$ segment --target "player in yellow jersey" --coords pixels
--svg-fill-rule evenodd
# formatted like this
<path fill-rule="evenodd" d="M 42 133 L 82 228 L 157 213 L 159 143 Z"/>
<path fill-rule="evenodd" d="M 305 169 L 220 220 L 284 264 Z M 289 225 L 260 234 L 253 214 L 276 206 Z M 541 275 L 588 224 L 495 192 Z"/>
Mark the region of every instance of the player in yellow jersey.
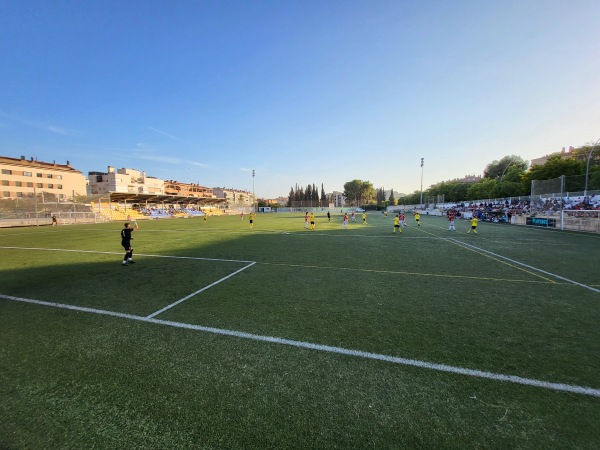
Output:
<path fill-rule="evenodd" d="M 315 230 L 315 216 L 313 212 L 311 212 L 310 215 L 310 230 Z"/>
<path fill-rule="evenodd" d="M 367 224 L 366 219 L 367 219 L 366 212 L 363 212 L 362 215 L 363 224 Z"/>
<path fill-rule="evenodd" d="M 420 226 L 420 214 L 417 212 L 415 212 L 414 215 L 414 217 L 418 226 Z"/>
<path fill-rule="evenodd" d="M 400 226 L 400 220 L 398 215 L 397 214 L 394 218 L 394 233 L 396 233 L 396 230 L 399 230 L 399 233 L 402 233 L 403 231 L 401 227 Z"/>
<path fill-rule="evenodd" d="M 251 228 L 253 228 L 255 216 L 257 215 L 255 213 L 251 213 L 249 216 L 250 229 Z"/>
<path fill-rule="evenodd" d="M 476 217 L 473 217 L 471 221 L 471 227 L 468 231 L 467 234 L 469 234 L 472 230 L 476 235 L 477 233 L 477 229 L 476 231 L 478 220 Z"/>

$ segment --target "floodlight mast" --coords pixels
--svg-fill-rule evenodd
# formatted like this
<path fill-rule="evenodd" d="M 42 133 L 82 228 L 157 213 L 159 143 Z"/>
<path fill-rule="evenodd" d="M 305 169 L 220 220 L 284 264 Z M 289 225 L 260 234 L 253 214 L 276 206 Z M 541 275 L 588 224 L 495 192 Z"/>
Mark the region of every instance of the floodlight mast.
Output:
<path fill-rule="evenodd" d="M 423 208 L 423 204 L 422 200 L 423 196 L 423 174 L 424 158 L 421 158 L 421 181 L 420 200 L 420 206 L 422 210 Z"/>
<path fill-rule="evenodd" d="M 502 182 L 504 174 L 505 174 L 507 170 L 512 164 L 516 162 L 516 158 L 512 158 L 510 162 L 507 165 L 503 171 L 500 178 L 500 182 Z"/>
<path fill-rule="evenodd" d="M 600 141 L 600 139 L 598 139 L 592 147 L 589 153 L 587 158 L 586 171 L 585 182 L 584 197 L 587 197 L 589 171 L 590 161 L 594 150 Z"/>
<path fill-rule="evenodd" d="M 253 207 L 252 205 L 253 212 L 256 212 L 256 208 L 255 206 L 256 202 L 255 191 L 255 182 L 254 184 L 255 176 L 255 171 L 253 168 L 252 172 L 253 184 Z"/>

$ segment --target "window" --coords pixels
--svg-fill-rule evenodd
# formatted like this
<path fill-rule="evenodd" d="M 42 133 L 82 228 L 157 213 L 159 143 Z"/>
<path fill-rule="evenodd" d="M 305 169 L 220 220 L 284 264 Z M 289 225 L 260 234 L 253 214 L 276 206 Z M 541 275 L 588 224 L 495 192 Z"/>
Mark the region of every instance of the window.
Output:
<path fill-rule="evenodd" d="M 24 171 L 23 174 L 23 176 L 32 177 L 32 172 L 30 172 Z"/>
<path fill-rule="evenodd" d="M 56 175 L 56 177 L 54 178 L 61 179 L 62 179 L 62 175 Z"/>
<path fill-rule="evenodd" d="M 32 182 L 28 182 L 26 183 L 27 187 L 33 187 L 33 183 Z"/>
<path fill-rule="evenodd" d="M 48 188 L 51 189 L 55 188 L 54 187 L 54 185 L 52 184 L 48 184 Z"/>
<path fill-rule="evenodd" d="M 5 175 L 12 175 L 12 170 L 6 169 L 2 169 L 2 174 Z"/>
<path fill-rule="evenodd" d="M 23 193 L 21 192 L 17 192 L 16 195 L 18 197 L 23 197 Z"/>
<path fill-rule="evenodd" d="M 38 188 L 42 188 L 43 187 L 43 183 L 37 183 L 37 186 Z"/>
<path fill-rule="evenodd" d="M 10 192 L 6 191 L 3 192 L 3 197 L 10 197 Z"/>
<path fill-rule="evenodd" d="M 40 177 L 41 178 L 43 176 L 42 173 L 36 173 L 36 177 Z"/>
<path fill-rule="evenodd" d="M 63 189 L 63 188 L 62 184 L 58 184 L 57 187 L 57 189 Z"/>
<path fill-rule="evenodd" d="M 5 186 L 9 186 L 9 181 L 7 180 L 2 180 L 2 185 Z"/>
<path fill-rule="evenodd" d="M 15 186 L 22 187 L 22 182 L 20 181 L 16 181 L 15 184 Z"/>
<path fill-rule="evenodd" d="M 52 174 L 47 174 L 47 178 L 53 178 Z"/>

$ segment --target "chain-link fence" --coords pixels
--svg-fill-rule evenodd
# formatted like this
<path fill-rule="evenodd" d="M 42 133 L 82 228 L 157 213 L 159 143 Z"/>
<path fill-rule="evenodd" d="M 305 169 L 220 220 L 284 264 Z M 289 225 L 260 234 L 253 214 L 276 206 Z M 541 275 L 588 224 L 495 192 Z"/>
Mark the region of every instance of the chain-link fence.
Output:
<path fill-rule="evenodd" d="M 88 197 L 80 197 L 76 199 L 67 201 L 62 201 L 47 195 L 39 194 L 36 196 L 23 197 L 15 199 L 4 199 L 0 200 L 0 226 L 4 227 L 17 226 L 37 226 L 57 224 L 92 223 L 103 222 L 111 219 L 93 211 Z"/>

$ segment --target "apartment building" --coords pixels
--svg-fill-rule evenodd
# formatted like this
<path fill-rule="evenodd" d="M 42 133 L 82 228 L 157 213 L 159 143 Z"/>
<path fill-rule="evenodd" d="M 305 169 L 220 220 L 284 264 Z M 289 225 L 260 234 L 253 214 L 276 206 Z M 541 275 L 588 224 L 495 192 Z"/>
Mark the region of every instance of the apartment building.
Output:
<path fill-rule="evenodd" d="M 58 200 L 67 200 L 79 195 L 86 195 L 86 180 L 83 173 L 73 168 L 68 160 L 65 165 L 54 162 L 48 163 L 33 158 L 27 159 L 22 155 L 20 159 L 0 156 L 0 198 L 9 198 L 13 199 L 27 197 L 32 197 L 36 194 L 42 194 L 47 193 L 55 195 Z"/>
<path fill-rule="evenodd" d="M 252 206 L 255 202 L 255 197 L 251 192 L 247 191 L 234 189 L 224 188 L 213 188 L 212 190 L 217 198 L 226 199 L 228 208 L 243 206 L 244 207 Z"/>
<path fill-rule="evenodd" d="M 188 197 L 207 198 L 217 198 L 212 188 L 207 188 L 198 184 L 181 182 L 172 180 L 168 180 L 164 182 L 164 193 L 167 195 L 171 195 Z"/>
<path fill-rule="evenodd" d="M 165 192 L 165 184 L 164 180 L 153 177 L 147 176 L 145 172 L 134 169 L 123 168 L 115 170 L 113 166 L 108 166 L 107 172 L 88 172 L 89 188 L 89 193 L 93 195 L 98 194 L 106 194 L 110 192 L 137 194 L 146 194 L 163 195 Z"/>
<path fill-rule="evenodd" d="M 343 193 L 343 192 L 334 191 L 330 194 L 327 194 L 327 195 L 330 205 L 333 204 L 334 207 L 342 207 L 346 205 L 346 198 Z"/>

